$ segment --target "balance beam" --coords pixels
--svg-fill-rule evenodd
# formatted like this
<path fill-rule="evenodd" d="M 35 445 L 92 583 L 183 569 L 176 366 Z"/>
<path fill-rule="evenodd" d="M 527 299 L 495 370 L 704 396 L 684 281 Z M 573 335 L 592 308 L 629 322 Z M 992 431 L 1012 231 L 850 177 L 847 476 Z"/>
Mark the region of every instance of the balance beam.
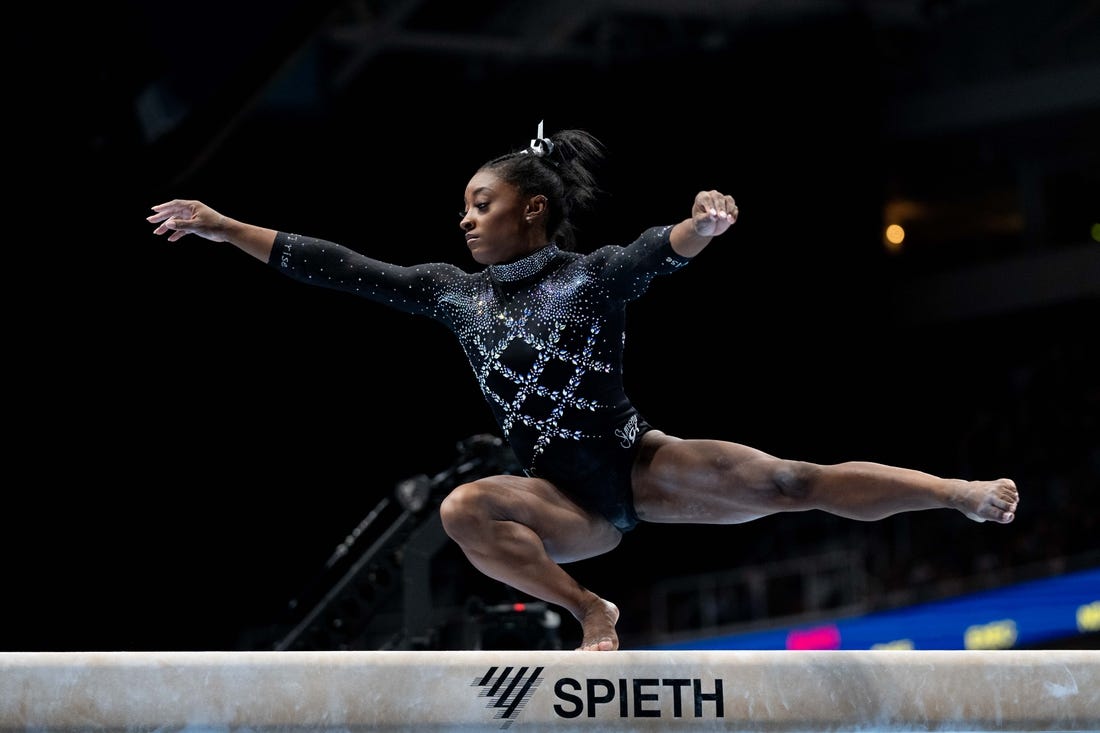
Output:
<path fill-rule="evenodd" d="M 1100 651 L 1063 650 L 931 651 L 897 650 L 853 651 L 511 651 L 0 652 L 0 731 L 222 732 L 502 731 L 693 730 L 810 731 L 1083 731 L 1100 729 Z"/>

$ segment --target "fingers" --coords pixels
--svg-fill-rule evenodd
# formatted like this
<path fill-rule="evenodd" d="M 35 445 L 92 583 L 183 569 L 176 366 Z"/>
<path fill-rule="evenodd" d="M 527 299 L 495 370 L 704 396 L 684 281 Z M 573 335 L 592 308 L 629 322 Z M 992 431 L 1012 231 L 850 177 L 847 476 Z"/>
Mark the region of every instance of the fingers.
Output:
<path fill-rule="evenodd" d="M 715 236 L 724 232 L 738 219 L 739 211 L 733 197 L 714 190 L 698 192 L 695 202 L 695 217 L 696 231 L 701 235 Z"/>
<path fill-rule="evenodd" d="M 170 214 L 166 214 L 164 219 L 160 225 L 154 229 L 154 234 L 161 235 L 171 232 L 166 240 L 173 243 L 190 232 L 186 228 L 194 223 L 192 219 L 181 219 Z M 153 217 L 148 217 L 151 221 Z"/>
<path fill-rule="evenodd" d="M 736 220 L 738 208 L 732 196 L 726 195 L 716 191 L 712 190 L 700 192 L 697 196 L 696 201 L 709 216 L 717 218 L 727 218 L 732 221 Z"/>
<path fill-rule="evenodd" d="M 160 224 L 154 230 L 154 234 L 161 235 L 171 232 L 167 238 L 168 242 L 175 242 L 189 233 L 188 227 L 195 225 L 195 213 L 200 203 L 195 201 L 176 199 L 150 207 L 155 213 L 147 217 L 147 222 Z"/>
<path fill-rule="evenodd" d="M 184 212 L 190 218 L 198 202 L 175 199 L 171 201 L 152 206 L 151 208 L 155 213 L 146 218 L 152 223 L 160 222 Z"/>

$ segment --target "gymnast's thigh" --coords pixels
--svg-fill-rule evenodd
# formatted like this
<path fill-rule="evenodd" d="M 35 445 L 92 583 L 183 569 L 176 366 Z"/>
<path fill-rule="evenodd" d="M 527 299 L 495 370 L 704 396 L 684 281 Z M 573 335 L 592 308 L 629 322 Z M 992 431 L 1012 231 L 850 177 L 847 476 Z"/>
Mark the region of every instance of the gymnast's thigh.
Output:
<path fill-rule="evenodd" d="M 689 522 L 724 524 L 751 521 L 784 508 L 776 496 L 774 475 L 785 462 L 760 450 L 734 442 L 705 439 L 681 439 L 653 429 L 644 438 L 632 475 L 635 510 L 641 520 L 652 522 Z"/>

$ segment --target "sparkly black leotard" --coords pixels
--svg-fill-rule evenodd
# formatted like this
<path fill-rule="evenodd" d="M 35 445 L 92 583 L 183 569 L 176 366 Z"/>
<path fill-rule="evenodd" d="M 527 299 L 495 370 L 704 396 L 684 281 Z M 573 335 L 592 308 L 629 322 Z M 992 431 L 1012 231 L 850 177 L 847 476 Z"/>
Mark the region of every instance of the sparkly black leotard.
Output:
<path fill-rule="evenodd" d="M 447 263 L 400 266 L 378 261 L 331 242 L 283 232 L 278 233 L 269 263 L 296 280 L 357 295 L 406 312 L 424 315 L 442 322 L 456 335 L 469 360 L 478 383 L 504 435 L 528 475 L 547 479 L 586 509 L 600 513 L 624 532 L 637 524 L 629 478 L 640 436 L 650 428 L 625 395 L 622 372 L 626 304 L 644 293 L 655 276 L 676 271 L 691 260 L 675 254 L 668 239 L 672 226 L 650 228 L 628 246 L 607 245 L 587 255 L 562 250 L 552 243 L 518 261 L 469 273 Z"/>

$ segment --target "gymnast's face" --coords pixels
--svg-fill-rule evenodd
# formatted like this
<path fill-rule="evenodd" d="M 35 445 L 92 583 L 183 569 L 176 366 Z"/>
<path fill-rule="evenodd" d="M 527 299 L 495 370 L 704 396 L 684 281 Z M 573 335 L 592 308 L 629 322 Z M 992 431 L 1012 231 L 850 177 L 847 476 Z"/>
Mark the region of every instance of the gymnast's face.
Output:
<path fill-rule="evenodd" d="M 532 201 L 524 197 L 516 187 L 487 170 L 480 170 L 469 180 L 464 197 L 464 211 L 459 225 L 465 233 L 467 245 L 475 261 L 482 265 L 503 264 L 521 258 L 537 248 L 540 237 L 533 236 L 534 228 L 541 219 L 532 210 Z M 545 243 L 545 233 L 540 239 Z"/>

